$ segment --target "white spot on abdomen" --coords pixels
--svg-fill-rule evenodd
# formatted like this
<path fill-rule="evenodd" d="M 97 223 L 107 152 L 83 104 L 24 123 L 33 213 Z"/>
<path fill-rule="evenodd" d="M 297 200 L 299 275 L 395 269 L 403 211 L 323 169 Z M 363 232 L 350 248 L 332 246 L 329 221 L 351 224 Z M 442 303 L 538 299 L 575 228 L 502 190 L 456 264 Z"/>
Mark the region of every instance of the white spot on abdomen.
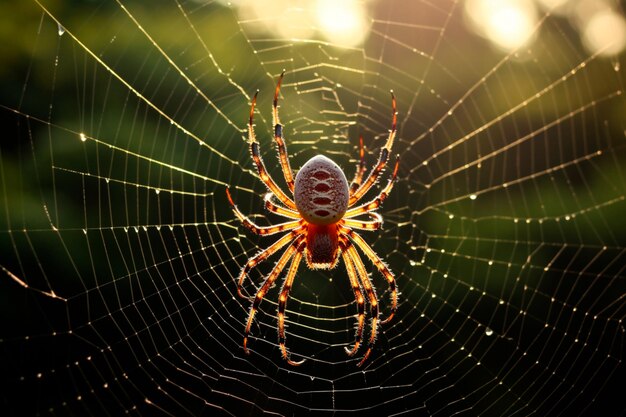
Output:
<path fill-rule="evenodd" d="M 340 220 L 346 212 L 349 198 L 349 190 L 347 180 L 343 172 L 336 163 L 324 156 L 319 155 L 309 159 L 296 175 L 294 193 L 296 206 L 304 219 L 310 223 L 321 225 L 334 223 Z"/>

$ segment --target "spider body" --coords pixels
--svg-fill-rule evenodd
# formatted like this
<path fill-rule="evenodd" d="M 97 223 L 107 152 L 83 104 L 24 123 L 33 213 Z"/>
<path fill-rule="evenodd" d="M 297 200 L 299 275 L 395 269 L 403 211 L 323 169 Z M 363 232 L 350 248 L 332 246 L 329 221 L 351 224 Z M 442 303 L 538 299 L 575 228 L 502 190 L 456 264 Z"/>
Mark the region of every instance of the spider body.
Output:
<path fill-rule="evenodd" d="M 277 145 L 280 163 L 285 180 L 293 199 L 280 189 L 267 171 L 261 157 L 253 126 L 253 119 L 258 91 L 253 98 L 249 116 L 248 133 L 250 150 L 261 180 L 265 183 L 269 190 L 265 197 L 265 206 L 271 212 L 289 218 L 287 222 L 271 226 L 257 226 L 237 208 L 227 187 L 228 200 L 237 218 L 251 231 L 260 235 L 271 235 L 283 232 L 288 232 L 271 245 L 248 260 L 239 276 L 237 290 L 240 297 L 247 298 L 243 293 L 243 283 L 247 274 L 260 263 L 287 246 L 271 271 L 255 294 L 245 328 L 243 345 L 245 353 L 249 353 L 247 345 L 254 317 L 262 300 L 284 269 L 289 265 L 279 298 L 278 311 L 278 338 L 282 357 L 291 365 L 300 365 L 304 360 L 292 361 L 285 345 L 285 313 L 287 300 L 300 263 L 303 257 L 310 269 L 333 269 L 343 259 L 358 309 L 355 343 L 351 349 L 345 348 L 347 354 L 352 357 L 358 350 L 362 341 L 365 322 L 365 303 L 369 303 L 371 319 L 367 350 L 358 364 L 362 365 L 370 355 L 376 340 L 379 321 L 384 324 L 391 320 L 396 310 L 398 296 L 394 275 L 356 230 L 368 231 L 379 229 L 382 224 L 382 216 L 375 211 L 387 197 L 393 187 L 399 166 L 399 156 L 396 160 L 391 177 L 385 186 L 375 198 L 360 205 L 356 205 L 373 186 L 386 166 L 396 132 L 397 115 L 395 98 L 392 92 L 392 126 L 387 140 L 379 155 L 378 162 L 369 175 L 365 178 L 364 147 L 360 137 L 360 162 L 353 180 L 349 184 L 341 168 L 330 159 L 322 155 L 315 156 L 305 163 L 296 175 L 294 180 L 283 136 L 283 129 L 278 116 L 278 97 L 284 73 L 278 79 L 273 102 L 274 140 Z M 378 299 L 357 247 L 369 258 L 388 283 L 391 295 L 391 313 L 384 321 L 379 320 Z M 368 215 L 372 220 L 359 220 L 354 217 Z"/>
<path fill-rule="evenodd" d="M 345 175 L 338 165 L 328 158 L 322 155 L 317 155 L 306 162 L 298 172 L 296 176 L 294 190 L 294 199 L 298 211 L 307 222 L 316 225 L 326 225 L 338 222 L 344 215 L 348 207 L 349 195 L 349 186 Z"/>
<path fill-rule="evenodd" d="M 310 223 L 306 226 L 306 245 L 305 249 L 307 265 L 312 269 L 330 269 L 335 267 L 338 261 L 339 243 L 338 235 L 339 231 L 336 223 L 328 225 L 318 225 Z"/>

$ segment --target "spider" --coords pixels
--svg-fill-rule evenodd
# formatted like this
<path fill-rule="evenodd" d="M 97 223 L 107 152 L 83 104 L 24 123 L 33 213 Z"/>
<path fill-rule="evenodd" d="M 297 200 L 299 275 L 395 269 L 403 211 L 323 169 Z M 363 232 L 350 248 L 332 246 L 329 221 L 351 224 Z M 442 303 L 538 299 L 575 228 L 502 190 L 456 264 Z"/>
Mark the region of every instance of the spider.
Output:
<path fill-rule="evenodd" d="M 360 248 L 387 280 L 391 294 L 391 313 L 381 324 L 389 323 L 396 312 L 398 295 L 394 275 L 366 241 L 355 230 L 370 231 L 379 229 L 383 221 L 382 216 L 375 212 L 390 193 L 398 173 L 399 159 L 397 155 L 392 175 L 377 197 L 367 202 L 356 205 L 375 183 L 387 164 L 396 132 L 397 117 L 395 96 L 391 90 L 392 110 L 392 126 L 385 146 L 381 149 L 377 164 L 365 179 L 364 147 L 362 136 L 360 140 L 360 162 L 350 186 L 341 168 L 330 159 L 322 155 L 315 156 L 306 162 L 293 178 L 278 112 L 278 99 L 284 70 L 276 85 L 273 103 L 274 140 L 277 146 L 282 173 L 293 198 L 287 195 L 276 183 L 268 173 L 261 157 L 253 126 L 253 119 L 258 92 L 252 98 L 248 124 L 248 139 L 250 150 L 260 178 L 269 190 L 264 199 L 267 210 L 292 220 L 280 224 L 263 227 L 255 224 L 237 208 L 227 187 L 226 192 L 229 203 L 236 216 L 246 228 L 259 235 L 266 236 L 288 231 L 285 235 L 247 261 L 239 276 L 237 290 L 240 297 L 247 298 L 242 292 L 243 283 L 247 274 L 260 263 L 287 246 L 272 270 L 256 293 L 249 312 L 242 346 L 248 355 L 248 339 L 255 314 L 262 300 L 291 259 L 279 297 L 278 312 L 278 336 L 281 355 L 288 364 L 297 366 L 305 362 L 292 360 L 285 344 L 285 310 L 288 297 L 302 257 L 310 269 L 332 269 L 338 264 L 339 258 L 343 259 L 358 308 L 355 342 L 352 348 L 344 348 L 348 356 L 354 356 L 362 342 L 365 320 L 365 293 L 369 301 L 371 320 L 371 330 L 366 351 L 357 366 L 361 366 L 369 357 L 376 341 L 379 318 L 378 300 L 364 263 L 355 247 Z M 354 218 L 368 213 L 372 220 L 359 220 Z"/>

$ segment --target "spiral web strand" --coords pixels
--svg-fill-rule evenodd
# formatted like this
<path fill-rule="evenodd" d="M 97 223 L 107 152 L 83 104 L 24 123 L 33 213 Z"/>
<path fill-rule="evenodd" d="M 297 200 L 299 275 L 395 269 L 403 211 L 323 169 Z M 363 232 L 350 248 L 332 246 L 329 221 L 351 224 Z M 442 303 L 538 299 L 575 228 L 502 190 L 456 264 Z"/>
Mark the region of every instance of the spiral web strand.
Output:
<path fill-rule="evenodd" d="M 282 35 L 281 18 L 254 19 L 233 3 L 169 0 L 152 9 L 139 2 L 81 3 L 67 5 L 37 0 L 11 3 L 20 24 L 13 49 L 6 50 L 1 109 L 4 137 L 0 144 L 0 286 L 3 407 L 9 414 L 180 415 L 316 414 L 387 415 L 590 415 L 626 411 L 619 387 L 624 385 L 624 317 L 626 310 L 626 139 L 623 54 L 610 58 L 583 48 L 562 19 L 545 10 L 533 28 L 534 43 L 502 53 L 467 31 L 462 1 L 366 2 L 371 17 L 364 43 L 352 46 L 313 35 L 307 39 Z M 246 124 L 252 96 L 259 89 L 254 122 L 263 160 L 279 187 L 288 192 L 273 143 L 272 102 L 276 78 L 284 70 L 279 113 L 294 170 L 318 153 L 334 159 L 351 179 L 360 163 L 359 136 L 364 137 L 366 166 L 371 169 L 389 133 L 389 89 L 398 100 L 398 133 L 391 152 L 402 155 L 397 183 L 379 211 L 384 219 L 383 229 L 361 234 L 395 274 L 399 292 L 397 313 L 391 322 L 379 328 L 376 345 L 364 366 L 344 352 L 353 342 L 358 310 L 344 264 L 331 271 L 311 271 L 301 265 L 294 280 L 285 316 L 287 346 L 294 358 L 308 360 L 296 369 L 280 359 L 276 314 L 283 273 L 259 306 L 245 356 L 241 341 L 250 303 L 237 296 L 237 278 L 246 261 L 280 237 L 256 237 L 241 226 L 229 208 L 224 189 L 229 186 L 241 211 L 262 226 L 285 221 L 264 209 L 265 190 L 248 152 Z M 362 255 L 377 291 L 382 317 L 388 316 L 391 301 L 386 278 Z M 252 270 L 244 288 L 252 295 L 280 257 L 278 253 Z M 364 200 L 374 197 L 386 183 L 389 167 Z"/>

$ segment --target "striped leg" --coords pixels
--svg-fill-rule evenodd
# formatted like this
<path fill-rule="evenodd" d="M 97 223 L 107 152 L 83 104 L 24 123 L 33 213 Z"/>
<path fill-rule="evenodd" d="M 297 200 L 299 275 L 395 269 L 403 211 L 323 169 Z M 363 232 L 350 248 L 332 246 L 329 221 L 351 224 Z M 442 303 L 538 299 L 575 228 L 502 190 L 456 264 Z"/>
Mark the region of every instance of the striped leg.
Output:
<path fill-rule="evenodd" d="M 387 280 L 391 293 L 391 299 L 392 303 L 390 316 L 380 322 L 382 325 L 390 322 L 394 316 L 397 309 L 398 295 L 395 278 L 392 272 L 378 256 L 369 244 L 357 233 L 351 230 L 345 232 L 353 241 L 365 254 L 369 258 L 379 271 Z"/>
<path fill-rule="evenodd" d="M 345 213 L 344 218 L 345 219 L 357 216 L 377 209 L 384 201 L 388 196 L 392 189 L 396 179 L 399 166 L 399 156 L 397 156 L 394 168 L 392 175 L 384 189 L 380 192 L 378 196 L 372 200 L 356 207 L 351 208 Z"/>
<path fill-rule="evenodd" d="M 250 332 L 254 317 L 262 300 L 276 280 L 288 262 L 297 251 L 297 246 L 303 238 L 299 238 L 291 244 L 287 250 L 282 255 L 256 294 L 248 316 L 247 322 L 244 334 L 243 347 L 246 354 L 250 353 L 247 346 L 247 342 Z"/>
<path fill-rule="evenodd" d="M 254 109 L 255 109 L 258 91 L 254 95 L 252 102 L 249 116 L 248 133 L 249 145 L 253 160 L 257 168 L 257 170 L 261 179 L 267 186 L 285 206 L 295 210 L 296 208 L 295 204 L 292 199 L 285 194 L 276 184 L 267 171 L 260 155 L 259 143 L 256 139 L 253 125 Z"/>
<path fill-rule="evenodd" d="M 374 219 L 373 221 L 369 221 L 350 219 L 343 219 L 342 224 L 350 228 L 361 230 L 367 230 L 369 231 L 378 230 L 381 226 L 383 222 L 382 216 L 380 214 L 373 212 L 366 213 Z"/>
<path fill-rule="evenodd" d="M 282 248 L 288 243 L 293 241 L 298 234 L 302 233 L 302 229 L 297 229 L 282 237 L 267 248 L 255 255 L 253 258 L 249 259 L 245 266 L 243 267 L 238 280 L 237 293 L 242 298 L 250 298 L 243 294 L 243 283 L 247 274 L 259 264 Z"/>
<path fill-rule="evenodd" d="M 384 169 L 387 163 L 396 134 L 397 120 L 396 100 L 392 91 L 391 93 L 392 103 L 392 126 L 386 144 L 381 150 L 377 164 L 363 184 L 358 187 L 358 189 L 353 192 L 349 200 L 349 205 L 353 204 L 361 198 L 375 183 L 378 177 Z"/>
<path fill-rule="evenodd" d="M 346 242 L 344 239 L 341 244 L 342 246 L 342 257 L 346 266 L 347 273 L 353 290 L 358 309 L 358 313 L 357 326 L 355 338 L 355 343 L 352 349 L 344 348 L 348 356 L 353 356 L 358 350 L 362 341 L 362 338 L 365 321 L 365 301 L 360 286 L 356 270 L 350 257 L 345 250 Z"/>
<path fill-rule="evenodd" d="M 360 161 L 356 171 L 355 176 L 353 180 L 350 185 L 350 194 L 352 194 L 360 187 L 366 170 L 364 157 L 365 157 L 364 145 L 363 140 L 362 134 L 359 138 L 359 151 Z"/>
<path fill-rule="evenodd" d="M 279 299 L 278 312 L 278 326 L 279 344 L 282 356 L 290 365 L 297 366 L 303 363 L 305 359 L 298 361 L 294 361 L 290 359 L 290 355 L 285 345 L 286 338 L 285 327 L 285 311 L 289 293 L 303 255 L 304 244 L 300 243 L 297 248 L 292 260 L 288 273 L 282 287 Z"/>
<path fill-rule="evenodd" d="M 271 212 L 275 213 L 282 216 L 294 219 L 301 219 L 302 217 L 298 212 L 281 206 L 277 204 L 272 201 L 273 193 L 267 193 L 264 198 L 265 204 L 266 209 Z"/>
<path fill-rule="evenodd" d="M 363 357 L 357 366 L 361 367 L 371 354 L 374 345 L 376 341 L 377 333 L 379 309 L 378 308 L 378 300 L 372 285 L 367 274 L 367 271 L 359 255 L 353 245 L 349 241 L 346 249 L 350 258 L 357 270 L 360 281 L 366 292 L 369 299 L 371 315 L 371 333 L 368 342 L 368 347 Z"/>
<path fill-rule="evenodd" d="M 273 115 L 274 137 L 278 150 L 280 163 L 284 177 L 290 191 L 293 193 L 294 189 L 294 181 L 293 174 L 291 169 L 287 150 L 283 135 L 283 128 L 280 122 L 278 111 L 278 99 L 281 86 L 284 75 L 284 70 L 280 76 L 276 86 L 273 104 Z"/>
<path fill-rule="evenodd" d="M 243 225 L 254 233 L 260 235 L 270 235 L 285 231 L 291 230 L 296 228 L 301 224 L 301 220 L 297 220 L 276 225 L 270 226 L 265 227 L 259 226 L 254 223 L 238 209 L 233 200 L 231 196 L 228 188 L 226 188 L 227 198 L 228 196 L 229 203 L 237 218 L 241 221 Z"/>

